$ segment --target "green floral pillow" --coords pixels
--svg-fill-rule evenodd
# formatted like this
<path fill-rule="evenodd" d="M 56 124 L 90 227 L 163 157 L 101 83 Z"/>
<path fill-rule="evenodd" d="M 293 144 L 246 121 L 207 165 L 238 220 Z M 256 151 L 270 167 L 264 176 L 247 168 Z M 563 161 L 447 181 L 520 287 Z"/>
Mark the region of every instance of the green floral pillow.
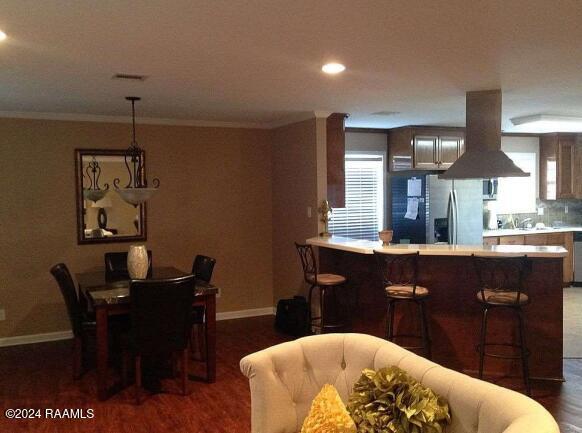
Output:
<path fill-rule="evenodd" d="M 399 368 L 392 366 L 375 371 L 370 369 L 363 370 L 362 375 L 355 384 L 347 405 L 348 410 L 357 427 L 358 433 L 442 433 L 451 419 L 447 402 Z"/>

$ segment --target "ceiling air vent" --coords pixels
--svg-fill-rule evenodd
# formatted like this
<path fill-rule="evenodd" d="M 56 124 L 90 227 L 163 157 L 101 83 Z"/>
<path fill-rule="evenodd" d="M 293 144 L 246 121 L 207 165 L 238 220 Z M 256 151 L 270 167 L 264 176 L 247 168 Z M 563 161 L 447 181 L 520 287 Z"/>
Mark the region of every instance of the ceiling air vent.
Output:
<path fill-rule="evenodd" d="M 112 76 L 112 79 L 124 80 L 139 81 L 144 81 L 148 78 L 146 75 L 130 74 L 121 73 L 117 73 Z"/>
<path fill-rule="evenodd" d="M 379 111 L 377 112 L 371 113 L 371 115 L 378 116 L 391 116 L 395 115 L 400 114 L 400 112 L 392 111 Z"/>

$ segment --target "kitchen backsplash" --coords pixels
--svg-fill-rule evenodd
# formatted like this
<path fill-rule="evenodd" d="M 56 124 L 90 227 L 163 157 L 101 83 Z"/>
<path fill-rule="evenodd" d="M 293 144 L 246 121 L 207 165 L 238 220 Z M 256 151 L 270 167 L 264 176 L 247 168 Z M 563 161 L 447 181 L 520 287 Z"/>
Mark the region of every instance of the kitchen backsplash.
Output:
<path fill-rule="evenodd" d="M 520 222 L 527 218 L 532 218 L 532 226 L 536 223 L 543 223 L 547 226 L 554 226 L 556 222 L 560 222 L 564 225 L 569 226 L 582 226 L 582 200 L 541 200 L 537 199 L 537 207 L 542 207 L 544 210 L 544 215 L 539 215 L 536 213 L 511 214 L 512 218 L 517 218 Z M 500 219 L 504 225 L 508 223 L 510 215 L 506 214 L 498 214 L 498 219 Z M 567 206 L 568 212 L 564 212 Z"/>

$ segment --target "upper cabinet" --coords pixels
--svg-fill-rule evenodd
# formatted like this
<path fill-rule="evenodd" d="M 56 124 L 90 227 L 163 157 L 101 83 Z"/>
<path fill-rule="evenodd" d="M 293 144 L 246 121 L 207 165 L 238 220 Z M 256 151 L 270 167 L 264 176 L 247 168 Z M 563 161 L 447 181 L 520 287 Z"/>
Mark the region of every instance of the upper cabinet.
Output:
<path fill-rule="evenodd" d="M 542 134 L 540 140 L 540 198 L 548 200 L 576 198 L 582 198 L 582 136 L 575 134 Z"/>
<path fill-rule="evenodd" d="M 405 127 L 391 130 L 389 134 L 389 143 L 388 147 L 390 166 L 391 171 L 415 169 L 420 170 L 446 170 L 453 164 L 464 151 L 464 130 L 460 128 L 438 128 L 416 127 Z"/>

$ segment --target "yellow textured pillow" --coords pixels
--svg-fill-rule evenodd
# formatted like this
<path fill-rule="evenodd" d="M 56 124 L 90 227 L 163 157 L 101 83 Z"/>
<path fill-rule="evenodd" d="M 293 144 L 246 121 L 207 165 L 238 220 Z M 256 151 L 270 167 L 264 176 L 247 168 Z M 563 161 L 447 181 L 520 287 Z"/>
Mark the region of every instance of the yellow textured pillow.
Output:
<path fill-rule="evenodd" d="M 354 423 L 334 386 L 326 384 L 315 398 L 312 403 L 310 411 L 302 426 L 301 433 L 356 433 L 356 427 Z"/>

